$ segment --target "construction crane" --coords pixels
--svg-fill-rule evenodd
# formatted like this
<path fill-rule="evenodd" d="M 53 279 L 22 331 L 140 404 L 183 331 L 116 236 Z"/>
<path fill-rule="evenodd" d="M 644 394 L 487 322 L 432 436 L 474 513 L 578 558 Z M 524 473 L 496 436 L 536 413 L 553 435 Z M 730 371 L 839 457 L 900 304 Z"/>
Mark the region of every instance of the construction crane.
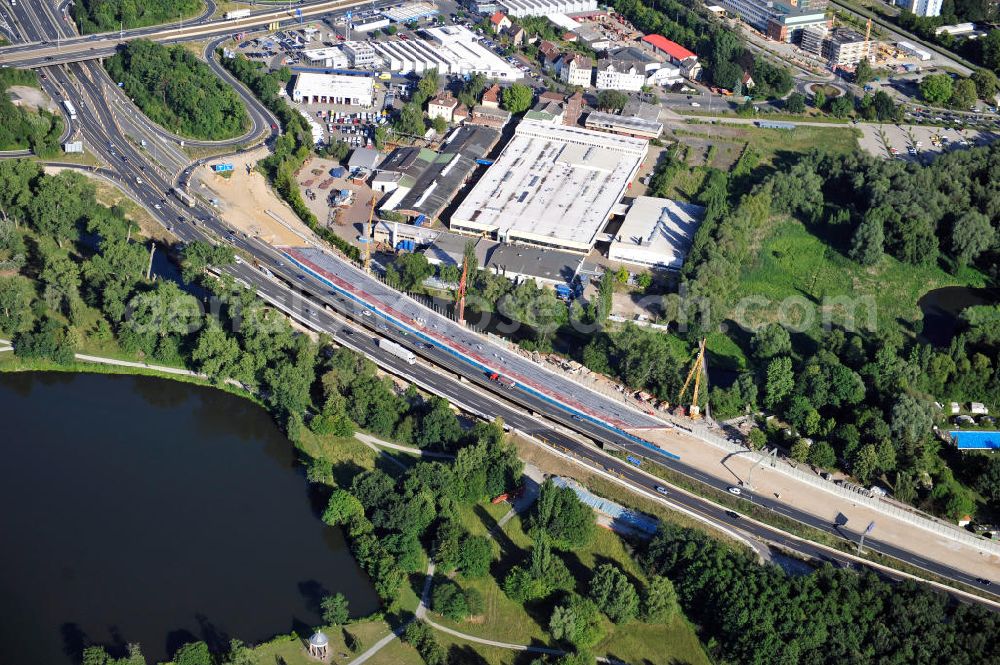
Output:
<path fill-rule="evenodd" d="M 459 324 L 464 324 L 464 309 L 467 284 L 468 264 L 467 257 L 463 257 L 463 267 L 458 289 L 458 312 L 457 310 Z"/>
<path fill-rule="evenodd" d="M 699 343 L 698 350 L 689 372 L 678 397 L 678 402 L 683 403 L 686 392 L 693 378 L 694 384 L 691 400 L 691 404 L 688 411 L 689 416 L 693 419 L 698 419 L 702 417 L 698 403 L 701 385 L 701 380 L 703 373 L 706 373 L 705 352 L 706 340 L 703 338 Z"/>
<path fill-rule="evenodd" d="M 368 223 L 363 232 L 363 239 L 365 247 L 364 266 L 365 272 L 369 274 L 371 273 L 370 265 L 371 261 L 371 246 L 374 240 L 374 213 L 377 200 L 373 193 L 370 205 L 370 214 Z"/>

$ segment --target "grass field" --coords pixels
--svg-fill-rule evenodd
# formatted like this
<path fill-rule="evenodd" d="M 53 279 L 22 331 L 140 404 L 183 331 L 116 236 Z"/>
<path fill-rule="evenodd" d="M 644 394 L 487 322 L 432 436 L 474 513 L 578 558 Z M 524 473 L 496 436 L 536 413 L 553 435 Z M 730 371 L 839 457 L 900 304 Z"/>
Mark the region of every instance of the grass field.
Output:
<path fill-rule="evenodd" d="M 813 323 L 802 320 L 804 331 L 813 337 L 825 319 L 835 324 L 847 324 L 853 310 L 854 324 L 861 328 L 871 325 L 880 329 L 910 328 L 923 317 L 916 303 L 922 295 L 935 288 L 956 285 L 982 285 L 982 277 L 971 270 L 953 276 L 936 266 L 914 266 L 902 263 L 887 254 L 878 265 L 868 268 L 851 261 L 796 220 L 779 220 L 762 242 L 762 246 L 755 262 L 744 268 L 737 297 L 764 297 L 770 304 L 748 310 L 750 321 L 737 321 L 742 324 L 772 321 L 779 319 L 781 303 L 794 296 L 816 306 L 802 311 L 812 311 Z M 841 305 L 831 299 L 847 296 Z"/>
<path fill-rule="evenodd" d="M 344 629 L 336 628 L 323 630 L 330 640 L 330 651 L 333 663 L 346 663 L 365 650 L 369 648 L 390 632 L 390 627 L 384 621 L 367 621 L 348 625 Z M 301 638 L 293 636 L 278 638 L 255 649 L 260 665 L 269 665 L 282 662 L 286 665 L 315 665 L 318 661 L 309 657 L 305 645 L 306 636 Z M 376 653 L 366 662 L 370 665 L 421 665 L 423 661 L 415 650 L 397 639 L 391 642 Z M 344 630 L 348 631 L 357 641 L 357 648 L 353 652 L 346 647 Z"/>
<path fill-rule="evenodd" d="M 532 542 L 525 532 L 520 517 L 513 517 L 497 537 L 499 558 L 494 562 L 490 576 L 477 580 L 458 580 L 463 587 L 474 588 L 482 594 L 485 608 L 484 615 L 462 622 L 453 622 L 435 614 L 434 621 L 475 636 L 518 644 L 537 644 L 555 646 L 548 635 L 547 622 L 553 606 L 552 602 L 534 603 L 525 608 L 506 597 L 499 584 L 510 569 L 525 559 Z M 683 617 L 678 617 L 664 625 L 646 624 L 636 621 L 617 627 L 606 621 L 607 638 L 594 649 L 597 655 L 613 656 L 630 663 L 709 663 L 708 659 L 693 629 Z M 588 582 L 595 568 L 602 563 L 611 562 L 621 566 L 631 578 L 643 584 L 645 579 L 627 544 L 611 531 L 598 528 L 592 542 L 585 547 L 561 555 L 578 581 L 577 592 L 586 595 Z M 472 533 L 486 534 L 493 529 L 497 519 L 507 511 L 508 505 L 480 504 L 474 507 L 461 509 L 461 520 Z M 515 653 L 477 647 L 476 651 L 491 664 L 514 662 Z"/>

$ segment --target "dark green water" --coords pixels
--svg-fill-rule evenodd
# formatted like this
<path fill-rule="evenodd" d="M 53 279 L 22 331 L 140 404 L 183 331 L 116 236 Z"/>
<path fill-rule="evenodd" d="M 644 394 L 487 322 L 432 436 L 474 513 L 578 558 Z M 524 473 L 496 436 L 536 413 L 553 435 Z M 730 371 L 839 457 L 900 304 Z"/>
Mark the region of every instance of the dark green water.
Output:
<path fill-rule="evenodd" d="M 0 375 L 0 502 L 0 665 L 75 663 L 84 644 L 140 642 L 150 663 L 167 658 L 183 642 L 203 638 L 215 647 L 235 636 L 250 642 L 319 623 L 318 598 L 340 591 L 349 597 L 354 615 L 376 610 L 377 600 L 366 576 L 357 568 L 339 532 L 322 524 L 301 469 L 295 466 L 293 449 L 263 410 L 242 399 L 215 390 L 147 377 L 35 373 Z"/>

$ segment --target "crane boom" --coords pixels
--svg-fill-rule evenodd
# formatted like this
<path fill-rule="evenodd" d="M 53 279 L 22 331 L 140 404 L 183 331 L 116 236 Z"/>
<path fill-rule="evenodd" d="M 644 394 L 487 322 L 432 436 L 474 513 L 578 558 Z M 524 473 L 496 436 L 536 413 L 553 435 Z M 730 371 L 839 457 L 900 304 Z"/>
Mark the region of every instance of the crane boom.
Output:
<path fill-rule="evenodd" d="M 693 377 L 694 385 L 689 414 L 693 418 L 701 418 L 700 409 L 698 403 L 701 386 L 701 379 L 702 375 L 705 371 L 705 354 L 706 340 L 703 338 L 699 343 L 698 350 L 693 361 L 689 372 L 679 394 L 678 402 L 682 402 Z"/>
<path fill-rule="evenodd" d="M 364 264 L 365 272 L 370 274 L 371 252 L 371 245 L 373 241 L 374 231 L 374 226 L 373 222 L 374 216 L 374 212 L 377 201 L 373 194 L 370 204 L 370 213 L 368 223 L 364 230 L 364 237 L 365 251 Z"/>

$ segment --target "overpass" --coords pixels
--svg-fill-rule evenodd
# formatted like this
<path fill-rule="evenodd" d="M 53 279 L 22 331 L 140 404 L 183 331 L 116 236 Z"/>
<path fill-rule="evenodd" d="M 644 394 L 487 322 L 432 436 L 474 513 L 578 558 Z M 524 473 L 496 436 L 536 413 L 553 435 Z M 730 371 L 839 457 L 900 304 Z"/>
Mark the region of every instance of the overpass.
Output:
<path fill-rule="evenodd" d="M 371 6 L 370 0 L 325 0 L 320 2 L 304 3 L 291 9 L 269 10 L 255 13 L 245 18 L 231 20 L 206 18 L 194 21 L 193 25 L 166 28 L 162 26 L 58 39 L 54 42 L 47 40 L 21 43 L 0 48 L 0 66 L 24 68 L 36 68 L 103 58 L 113 55 L 121 45 L 136 39 L 146 39 L 167 44 L 197 40 L 259 29 L 275 22 L 285 25 L 307 18 L 359 6 Z"/>

